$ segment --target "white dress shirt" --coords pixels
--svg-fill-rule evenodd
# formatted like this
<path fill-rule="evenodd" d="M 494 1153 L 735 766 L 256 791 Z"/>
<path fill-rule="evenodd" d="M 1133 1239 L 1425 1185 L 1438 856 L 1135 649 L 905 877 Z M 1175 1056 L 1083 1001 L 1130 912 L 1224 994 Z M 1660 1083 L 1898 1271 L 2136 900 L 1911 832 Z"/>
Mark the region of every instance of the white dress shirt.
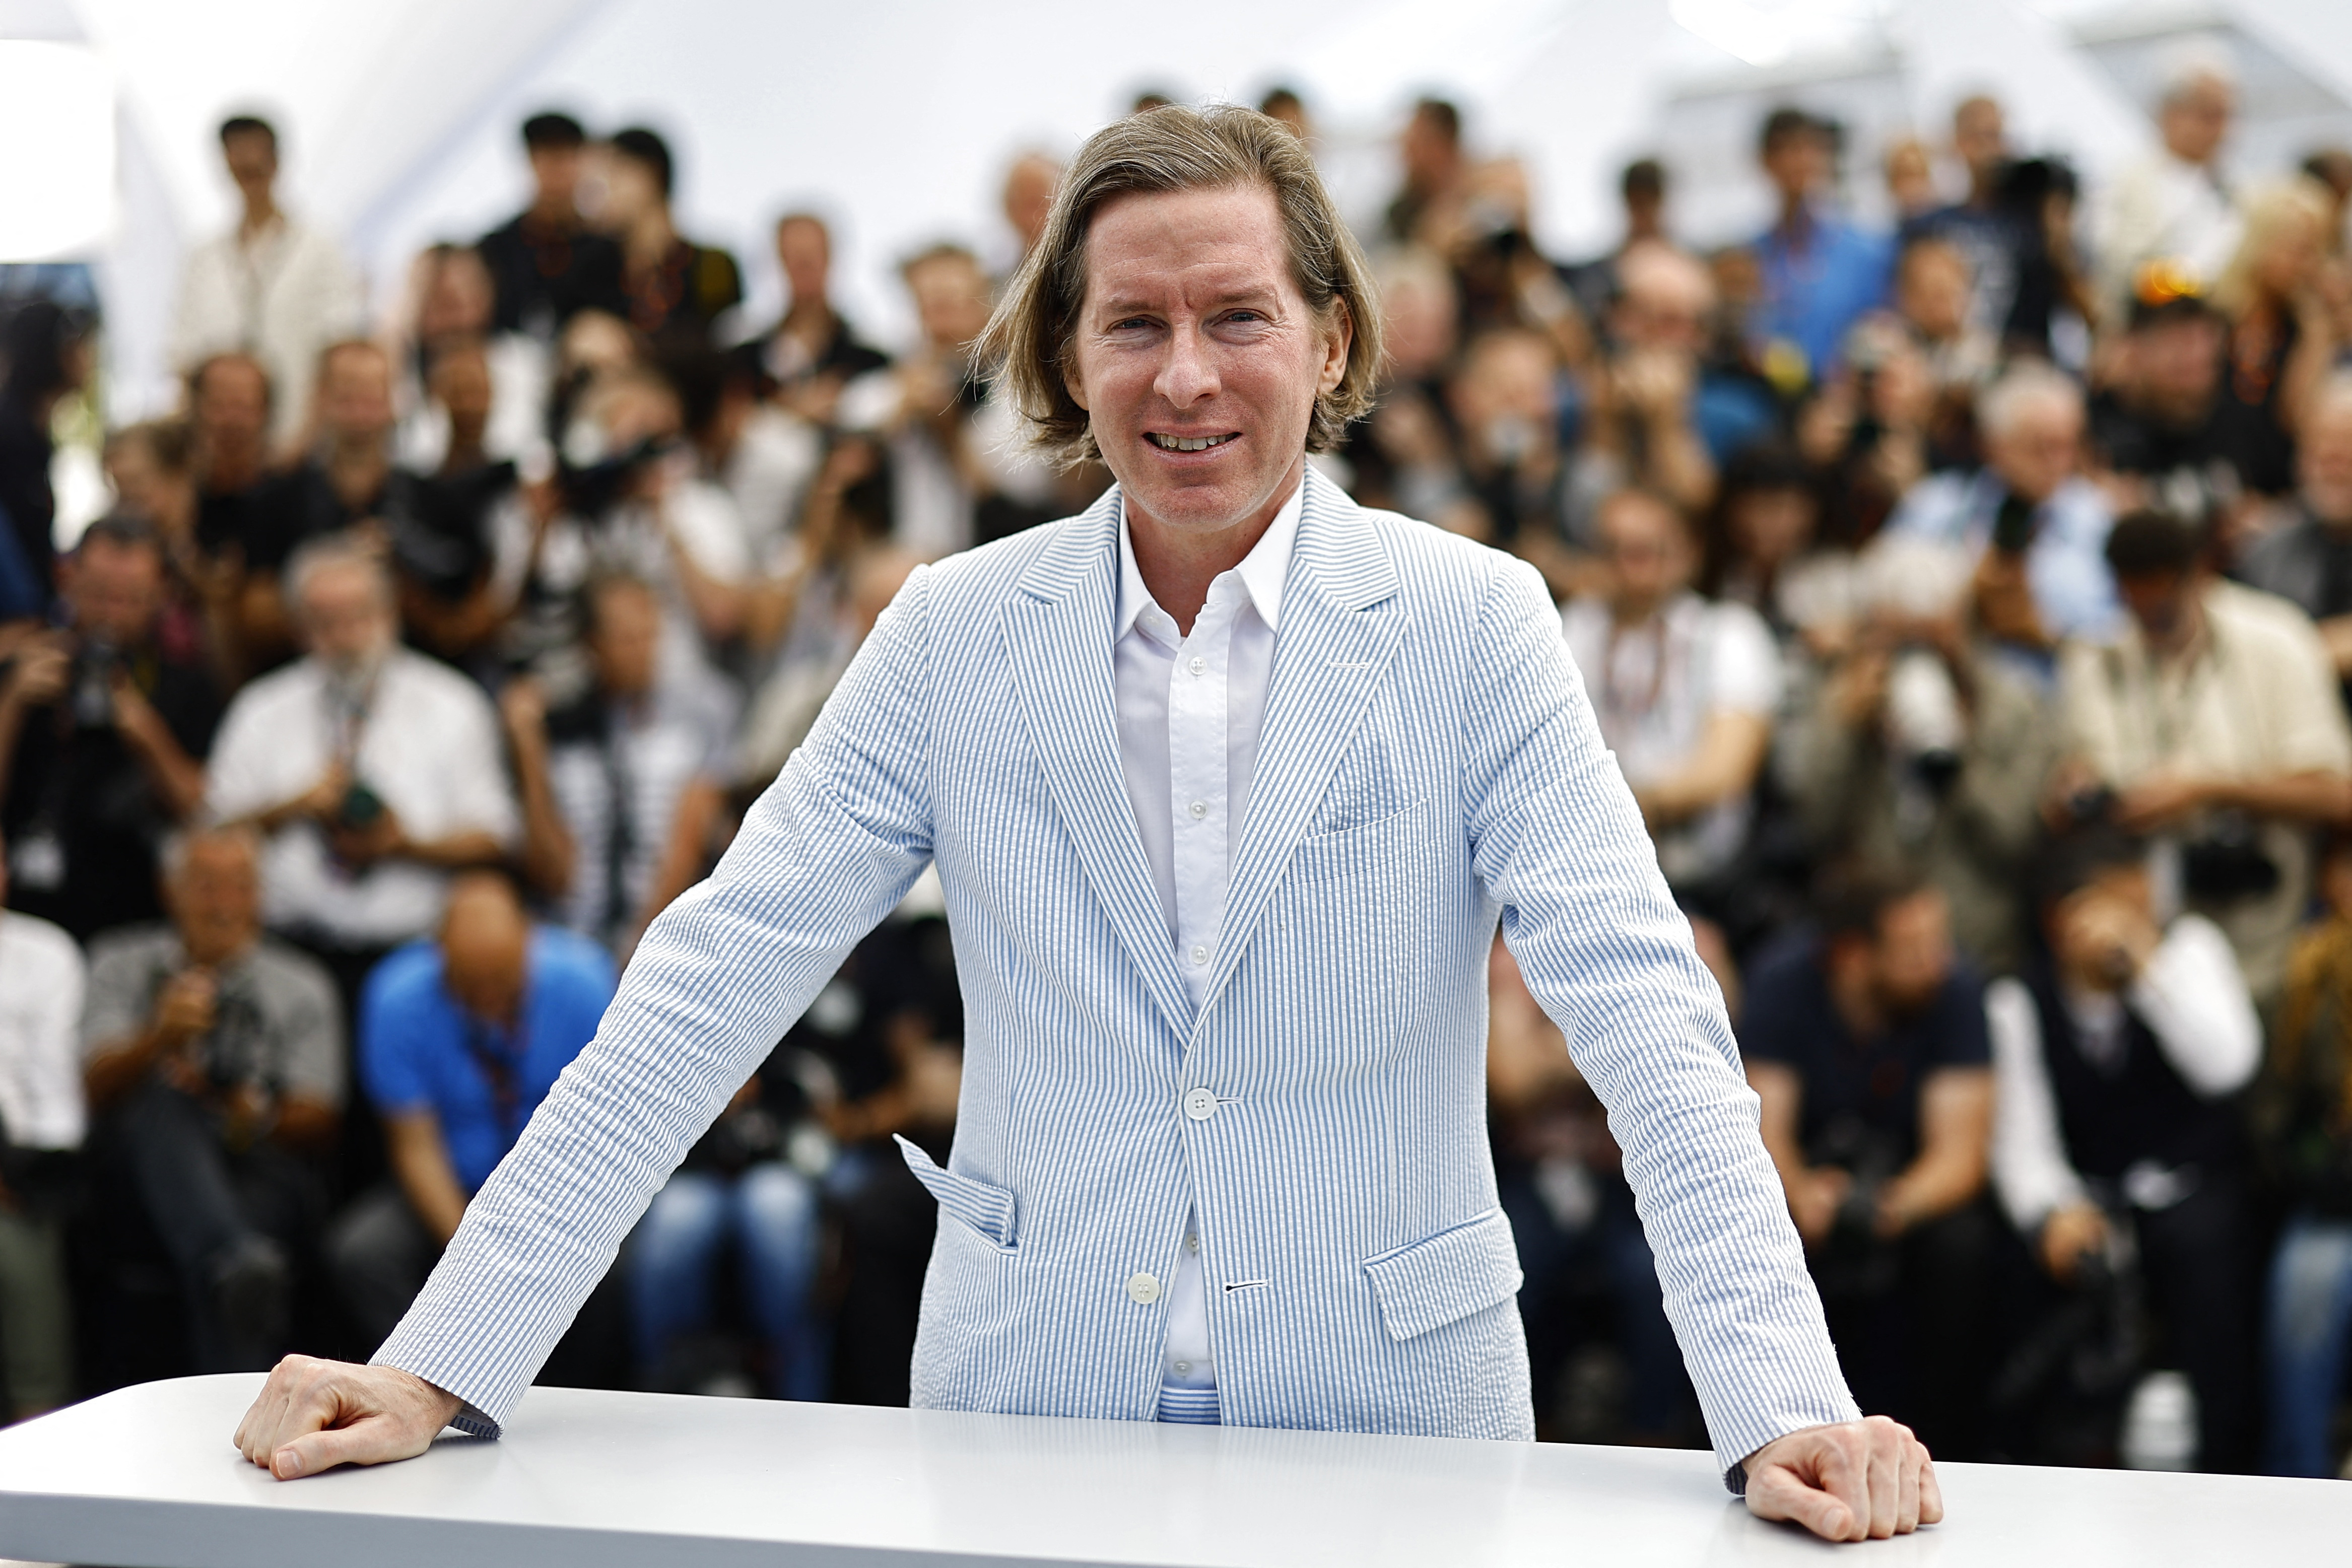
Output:
<path fill-rule="evenodd" d="M 84 956 L 69 935 L 48 922 L 11 911 L 0 911 L 0 1131 L 7 1144 L 20 1149 L 71 1149 L 81 1145 L 86 1126 L 78 1034 L 86 985 Z"/>
<path fill-rule="evenodd" d="M 271 441 L 281 445 L 299 435 L 310 415 L 313 378 L 320 351 L 340 340 L 361 336 L 367 331 L 366 297 L 362 278 L 331 235 L 281 215 L 267 231 L 247 236 L 236 225 L 188 253 L 168 344 L 171 360 L 184 372 L 212 354 L 229 351 L 251 352 L 268 371 L 273 386 Z"/>
<path fill-rule="evenodd" d="M 1216 576 L 1188 637 L 1152 597 L 1140 574 L 1124 515 L 1120 526 L 1121 569 L 1113 652 L 1115 695 L 1122 775 L 1189 998 L 1196 1009 L 1203 999 L 1223 920 L 1231 865 L 1256 759 L 1286 576 L 1301 513 L 1303 486 L 1291 494 L 1260 539 L 1238 566 Z M 1170 1292 L 1163 1384 L 1172 1389 L 1213 1390 L 1216 1382 L 1196 1239 L 1188 1218 L 1188 1241 Z"/>

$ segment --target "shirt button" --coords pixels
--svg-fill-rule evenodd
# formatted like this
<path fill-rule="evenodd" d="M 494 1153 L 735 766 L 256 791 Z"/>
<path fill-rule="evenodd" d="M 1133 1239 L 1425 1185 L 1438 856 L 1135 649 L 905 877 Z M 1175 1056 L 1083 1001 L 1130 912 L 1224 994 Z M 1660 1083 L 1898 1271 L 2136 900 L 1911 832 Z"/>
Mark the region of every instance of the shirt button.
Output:
<path fill-rule="evenodd" d="M 1205 657 L 1195 655 L 1189 659 L 1187 667 L 1191 674 L 1197 676 L 1204 673 L 1206 665 Z"/>
<path fill-rule="evenodd" d="M 1195 1121 L 1204 1121 L 1213 1115 L 1218 1108 L 1218 1099 L 1214 1092 L 1203 1086 L 1188 1091 L 1181 1103 L 1185 1115 Z"/>
<path fill-rule="evenodd" d="M 1186 1238 L 1186 1248 L 1188 1252 L 1197 1255 L 1200 1249 L 1200 1243 L 1196 1233 Z"/>
<path fill-rule="evenodd" d="M 1127 1281 L 1126 1291 L 1132 1301 L 1140 1305 L 1150 1305 L 1159 1299 L 1160 1285 L 1151 1274 L 1139 1271 Z"/>
<path fill-rule="evenodd" d="M 1174 1370 L 1180 1375 L 1189 1375 L 1192 1368 L 1189 1362 L 1180 1360 L 1174 1364 Z"/>
<path fill-rule="evenodd" d="M 1209 960 L 1210 951 L 1206 946 L 1195 946 L 1191 949 L 1190 957 L 1196 966 L 1205 965 Z"/>
<path fill-rule="evenodd" d="M 1194 800 L 1188 807 L 1189 813 L 1195 820 L 1204 819 L 1208 812 L 1208 807 L 1205 801 Z"/>

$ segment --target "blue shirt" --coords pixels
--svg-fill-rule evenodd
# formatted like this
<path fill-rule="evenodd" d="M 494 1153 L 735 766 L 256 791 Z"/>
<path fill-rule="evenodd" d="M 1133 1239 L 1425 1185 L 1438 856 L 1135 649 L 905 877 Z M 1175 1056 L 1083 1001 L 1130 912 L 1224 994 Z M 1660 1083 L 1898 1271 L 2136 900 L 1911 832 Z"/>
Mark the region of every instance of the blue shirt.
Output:
<path fill-rule="evenodd" d="M 602 946 L 574 933 L 542 925 L 532 932 L 520 1030 L 511 1031 L 484 1023 L 462 1009 L 443 985 L 443 956 L 436 942 L 421 938 L 391 953 L 368 977 L 362 1000 L 359 1047 L 361 1080 L 371 1101 L 383 1115 L 433 1112 L 458 1180 L 468 1195 L 478 1190 L 509 1149 L 563 1069 L 593 1039 L 617 985 L 614 964 Z"/>
<path fill-rule="evenodd" d="M 1764 291 L 1751 323 L 1759 340 L 1786 340 L 1802 351 L 1812 381 L 1822 381 L 1837 359 L 1845 333 L 1858 318 L 1885 301 L 1892 272 L 1893 248 L 1889 236 L 1866 233 L 1828 214 L 1815 213 L 1801 249 L 1779 225 L 1759 238 L 1755 246 Z"/>
<path fill-rule="evenodd" d="M 2114 519 L 2103 492 L 2086 478 L 2070 478 L 2032 511 L 2032 535 L 2025 553 L 2026 580 L 2044 630 L 2053 637 L 2105 641 L 2121 630 L 2122 608 L 2104 549 Z M 1973 559 L 1989 545 L 2006 489 L 2000 478 L 1989 470 L 1933 474 L 1911 487 L 1886 523 L 1888 534 L 1927 539 L 1964 549 Z M 2048 660 L 2041 660 L 2036 669 L 2048 680 Z"/>

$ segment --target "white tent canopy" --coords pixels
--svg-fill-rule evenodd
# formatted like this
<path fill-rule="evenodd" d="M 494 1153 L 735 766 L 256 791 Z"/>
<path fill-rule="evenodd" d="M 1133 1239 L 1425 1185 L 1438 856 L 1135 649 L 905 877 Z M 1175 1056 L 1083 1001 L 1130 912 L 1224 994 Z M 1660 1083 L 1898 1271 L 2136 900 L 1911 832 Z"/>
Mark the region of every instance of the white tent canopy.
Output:
<path fill-rule="evenodd" d="M 1276 80 L 1297 84 L 1325 128 L 1325 159 L 1344 206 L 1369 214 L 1392 179 L 1384 141 L 1402 105 L 1424 89 L 1457 96 L 1481 148 L 1525 156 L 1535 177 L 1542 239 L 1569 255 L 1610 238 L 1614 170 L 1629 155 L 1665 148 L 1699 238 L 1723 239 L 1763 211 L 1745 143 L 1759 107 L 1780 96 L 1847 108 L 1865 153 L 1890 129 L 1939 130 L 1958 96 L 1990 88 L 2005 99 L 2021 145 L 2069 154 L 2094 175 L 2147 141 L 2147 42 L 2203 32 L 2266 69 L 2294 73 L 2305 111 L 2270 139 L 2352 128 L 2352 8 L 2336 0 L 2231 0 L 2162 10 L 2109 0 L 1384 0 L 1347 9 L 1303 0 L 1205 0 L 1185 8 L 1055 0 L 993 8 L 939 0 L 871 0 L 861 5 L 724 0 L 387 0 L 369 7 L 268 0 L 0 0 L 0 37 L 85 44 L 108 72 L 119 109 L 112 222 L 73 247 L 101 261 L 118 412 L 142 413 L 170 394 L 158 351 L 183 245 L 229 222 L 232 203 L 211 132 L 224 113 L 256 108 L 287 131 L 289 203 L 341 230 L 386 298 L 423 243 L 477 235 L 517 209 L 525 187 L 515 126 L 539 107 L 564 106 L 599 130 L 643 121 L 668 134 L 679 158 L 682 225 L 739 252 L 752 277 L 755 314 L 776 301 L 765 224 L 786 205 L 814 204 L 839 220 L 839 285 L 854 314 L 886 337 L 905 319 L 887 264 L 927 240 L 950 235 L 1000 253 L 1010 244 L 993 203 L 1003 167 L 1018 149 L 1066 150 L 1148 84 L 1184 97 L 1252 99 Z M 0 214 L 30 200 L 22 156 L 0 172 Z"/>

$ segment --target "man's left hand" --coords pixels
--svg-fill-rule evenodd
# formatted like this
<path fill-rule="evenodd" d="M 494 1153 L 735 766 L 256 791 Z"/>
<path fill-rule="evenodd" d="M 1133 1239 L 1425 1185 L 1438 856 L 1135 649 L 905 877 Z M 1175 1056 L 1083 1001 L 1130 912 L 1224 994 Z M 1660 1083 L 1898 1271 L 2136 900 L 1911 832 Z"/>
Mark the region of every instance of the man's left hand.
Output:
<path fill-rule="evenodd" d="M 1746 1459 L 1748 1507 L 1760 1520 L 1791 1521 L 1831 1542 L 1883 1539 L 1940 1521 L 1945 1512 L 1930 1455 L 1908 1427 L 1881 1415 L 1863 1420 L 1801 1429 L 1770 1442 Z"/>

